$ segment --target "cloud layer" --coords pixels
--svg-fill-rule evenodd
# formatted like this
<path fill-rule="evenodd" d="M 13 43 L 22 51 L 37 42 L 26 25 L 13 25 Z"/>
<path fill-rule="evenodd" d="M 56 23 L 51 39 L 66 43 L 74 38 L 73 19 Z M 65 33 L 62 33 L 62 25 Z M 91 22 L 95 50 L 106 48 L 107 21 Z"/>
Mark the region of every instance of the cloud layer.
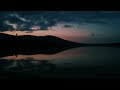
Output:
<path fill-rule="evenodd" d="M 74 26 L 73 25 L 69 25 L 69 23 L 76 23 L 80 25 L 83 24 L 112 24 L 113 22 L 117 22 L 119 24 L 118 22 L 120 21 L 120 12 L 118 11 L 0 11 L 0 19 L 1 17 L 0 24 L 0 31 L 17 30 L 25 31 L 42 30 L 48 30 L 49 27 L 55 26 L 60 23 L 65 23 L 64 27 L 66 28 L 70 28 Z"/>

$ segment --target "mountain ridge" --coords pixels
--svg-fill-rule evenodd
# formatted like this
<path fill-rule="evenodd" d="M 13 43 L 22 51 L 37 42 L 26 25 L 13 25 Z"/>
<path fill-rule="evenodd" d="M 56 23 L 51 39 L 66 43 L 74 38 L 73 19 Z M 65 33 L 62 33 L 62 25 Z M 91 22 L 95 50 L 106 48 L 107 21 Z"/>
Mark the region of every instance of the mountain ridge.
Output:
<path fill-rule="evenodd" d="M 17 36 L 5 34 L 0 34 L 0 57 L 10 56 L 15 55 L 22 54 L 20 55 L 25 55 L 42 54 L 49 54 L 49 55 L 58 53 L 72 48 L 83 47 L 87 46 L 89 47 L 96 46 L 111 47 L 120 48 L 120 43 L 116 43 L 104 44 L 88 44 L 72 42 L 67 40 L 62 39 L 58 37 L 49 35 L 45 36 L 35 36 L 29 35 Z"/>
<path fill-rule="evenodd" d="M 43 41 L 42 39 L 60 40 L 60 41 L 64 41 L 64 42 L 70 42 L 70 43 L 79 44 L 79 45 L 89 45 L 89 46 L 95 46 L 95 45 L 98 46 L 98 45 L 120 45 L 120 43 L 119 42 L 116 42 L 116 43 L 100 43 L 100 44 L 78 43 L 78 42 L 73 42 L 73 41 L 65 40 L 65 39 L 60 38 L 56 36 L 52 36 L 52 35 L 46 35 L 46 36 L 35 36 L 35 35 L 19 35 L 19 36 L 18 35 L 15 36 L 15 35 L 6 34 L 6 33 L 0 33 L 0 40 L 4 42 L 3 40 L 7 40 L 7 41 L 12 40 L 13 42 L 14 40 L 16 41 L 22 39 L 22 40 L 27 40 L 28 39 L 28 40 L 36 40 L 36 41 L 42 40 Z M 2 40 L 2 39 L 4 39 Z"/>

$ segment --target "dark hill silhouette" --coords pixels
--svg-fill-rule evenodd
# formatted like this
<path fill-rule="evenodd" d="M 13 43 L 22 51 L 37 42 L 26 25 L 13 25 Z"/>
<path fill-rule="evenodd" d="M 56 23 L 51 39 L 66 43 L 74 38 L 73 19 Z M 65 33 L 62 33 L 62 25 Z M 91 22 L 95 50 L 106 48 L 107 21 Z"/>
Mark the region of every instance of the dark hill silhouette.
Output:
<path fill-rule="evenodd" d="M 105 46 L 109 47 L 107 46 L 114 47 L 120 47 L 120 43 L 104 44 L 90 44 L 78 43 L 65 40 L 58 37 L 49 35 L 45 36 L 36 36 L 26 35 L 18 36 L 10 35 L 2 33 L 0 33 L 0 57 L 15 55 L 20 54 L 26 55 L 39 54 L 53 54 L 69 49 L 77 47 L 88 46 Z"/>
<path fill-rule="evenodd" d="M 68 49 L 78 47 L 81 45 L 78 43 L 73 42 L 65 40 L 62 39 L 54 36 L 49 35 L 45 36 L 35 36 L 27 35 L 17 36 L 11 35 L 0 33 L 0 43 L 1 41 L 0 45 L 1 43 L 0 48 L 0 57 L 2 57 L 14 55 L 20 54 L 23 55 L 41 54 L 54 54 Z"/>
<path fill-rule="evenodd" d="M 37 47 L 38 45 L 38 47 L 42 46 L 42 48 L 47 47 L 58 47 L 73 46 L 77 46 L 81 44 L 77 43 L 65 40 L 62 39 L 54 36 L 49 35 L 45 36 L 35 36 L 29 35 L 15 36 L 6 34 L 0 33 L 0 40 L 2 45 L 3 43 L 5 47 L 6 45 L 10 47 L 24 46 L 25 48 L 25 46 L 30 47 L 28 46 L 33 47 L 31 46 Z"/>

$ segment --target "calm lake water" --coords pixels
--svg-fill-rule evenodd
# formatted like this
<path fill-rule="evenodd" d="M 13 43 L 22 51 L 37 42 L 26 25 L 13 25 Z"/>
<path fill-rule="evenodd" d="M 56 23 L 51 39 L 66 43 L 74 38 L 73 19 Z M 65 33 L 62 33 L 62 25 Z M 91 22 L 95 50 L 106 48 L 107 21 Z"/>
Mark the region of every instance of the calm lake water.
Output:
<path fill-rule="evenodd" d="M 0 58 L 0 68 L 1 78 L 19 78 L 17 77 L 26 78 L 42 78 L 46 77 L 63 78 L 120 78 L 120 48 L 110 47 L 82 47 L 78 48 L 75 48 L 64 51 L 61 52 L 56 54 L 50 55 L 41 54 L 29 55 L 17 55 L 17 57 L 15 56 L 8 56 Z"/>

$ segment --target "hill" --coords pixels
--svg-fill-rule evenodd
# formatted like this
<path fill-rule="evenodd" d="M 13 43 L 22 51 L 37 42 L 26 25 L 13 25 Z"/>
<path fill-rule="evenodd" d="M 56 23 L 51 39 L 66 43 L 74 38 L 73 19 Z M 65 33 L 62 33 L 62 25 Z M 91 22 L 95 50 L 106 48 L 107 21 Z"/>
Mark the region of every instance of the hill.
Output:
<path fill-rule="evenodd" d="M 68 49 L 78 47 L 81 45 L 78 43 L 73 42 L 69 41 L 53 36 L 50 35 L 46 36 L 36 36 L 26 35 L 20 36 L 16 36 L 5 34 L 0 33 L 0 43 L 1 41 L 0 50 L 0 57 L 15 55 L 20 54 L 26 55 L 39 54 L 54 54 Z"/>
<path fill-rule="evenodd" d="M 0 33 L 0 57 L 15 55 L 19 54 L 24 55 L 41 54 L 55 54 L 63 51 L 69 49 L 77 47 L 89 46 L 93 47 L 91 46 L 96 46 L 100 47 L 98 46 L 111 47 L 120 47 L 120 43 L 116 43 L 104 44 L 89 44 L 79 43 L 73 42 L 59 38 L 59 37 L 49 35 L 47 36 L 36 36 L 26 35 L 20 36 L 16 36 Z"/>

